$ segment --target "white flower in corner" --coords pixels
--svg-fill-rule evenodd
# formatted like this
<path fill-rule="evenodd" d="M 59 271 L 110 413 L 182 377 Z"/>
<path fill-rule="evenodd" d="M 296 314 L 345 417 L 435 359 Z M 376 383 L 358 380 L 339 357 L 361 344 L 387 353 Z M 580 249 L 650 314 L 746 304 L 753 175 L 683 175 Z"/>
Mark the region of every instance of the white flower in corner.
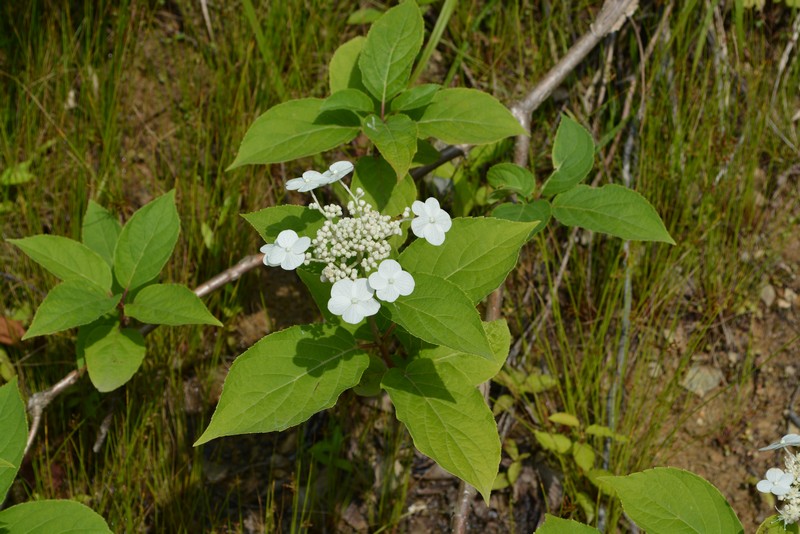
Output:
<path fill-rule="evenodd" d="M 758 482 L 757 487 L 758 491 L 765 493 L 772 493 L 777 496 L 782 496 L 789 493 L 791 486 L 794 481 L 794 476 L 790 473 L 784 473 L 784 471 L 778 468 L 770 468 L 766 474 L 766 479 Z"/>
<path fill-rule="evenodd" d="M 780 441 L 771 444 L 765 447 L 759 449 L 759 451 L 766 451 L 779 449 L 784 448 L 791 446 L 800 446 L 800 435 L 796 434 L 788 434 L 783 436 Z"/>
<path fill-rule="evenodd" d="M 401 295 L 405 296 L 410 295 L 413 291 L 416 283 L 410 273 L 405 272 L 397 261 L 388 259 L 381 262 L 378 268 L 377 272 L 372 273 L 368 278 L 369 286 L 375 290 L 377 298 L 387 302 L 393 302 Z"/>
<path fill-rule="evenodd" d="M 327 184 L 331 184 L 340 180 L 354 169 L 354 165 L 348 161 L 339 161 L 332 164 L 328 170 L 321 174 L 327 179 Z"/>
<path fill-rule="evenodd" d="M 265 254 L 263 260 L 264 264 L 272 267 L 279 266 L 285 270 L 293 270 L 300 266 L 305 260 L 305 251 L 311 246 L 311 241 L 309 237 L 299 237 L 295 231 L 291 230 L 284 230 L 279 233 L 274 244 L 267 244 L 261 247 L 260 251 Z"/>
<path fill-rule="evenodd" d="M 411 221 L 411 228 L 414 234 L 418 237 L 426 239 L 429 243 L 435 246 L 439 246 L 444 242 L 445 234 L 452 226 L 452 222 L 448 213 L 441 209 L 439 203 L 435 198 L 432 197 L 427 199 L 424 203 L 420 201 L 414 201 L 411 208 L 416 217 Z"/>
<path fill-rule="evenodd" d="M 313 170 L 310 170 L 303 173 L 302 177 L 290 179 L 286 183 L 286 190 L 296 190 L 300 192 L 308 192 L 320 186 L 328 184 L 328 177 L 323 174 Z"/>
<path fill-rule="evenodd" d="M 374 315 L 380 310 L 380 305 L 374 297 L 374 292 L 369 286 L 367 280 L 362 278 L 354 280 L 344 279 L 337 281 L 331 289 L 331 297 L 328 303 L 328 308 L 331 313 L 342 317 L 345 322 L 352 324 L 357 324 L 365 317 Z"/>

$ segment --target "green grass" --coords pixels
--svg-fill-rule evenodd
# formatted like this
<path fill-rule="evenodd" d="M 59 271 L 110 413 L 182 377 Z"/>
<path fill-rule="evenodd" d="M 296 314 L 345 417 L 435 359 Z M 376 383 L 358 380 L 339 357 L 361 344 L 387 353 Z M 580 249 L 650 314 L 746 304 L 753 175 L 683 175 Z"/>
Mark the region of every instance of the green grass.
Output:
<path fill-rule="evenodd" d="M 257 236 L 238 215 L 283 201 L 282 180 L 299 174 L 310 161 L 226 171 L 247 127 L 258 114 L 288 98 L 326 94 L 326 63 L 337 46 L 365 29 L 346 25 L 346 9 L 322 0 L 211 5 L 214 40 L 207 33 L 198 2 L 31 1 L 0 6 L 0 170 L 30 159 L 34 181 L 2 189 L 0 223 L 5 239 L 46 232 L 78 239 L 83 211 L 90 197 L 126 217 L 151 198 L 175 187 L 182 226 L 181 238 L 164 278 L 194 287 L 260 247 Z M 206 423 L 225 368 L 241 350 L 240 317 L 265 311 L 271 329 L 283 328 L 293 319 L 314 320 L 313 311 L 287 318 L 284 308 L 294 297 L 278 291 L 295 280 L 260 270 L 206 299 L 226 328 L 160 328 L 149 337 L 146 364 L 121 394 L 96 394 L 85 378 L 49 407 L 27 471 L 13 491 L 15 502 L 32 496 L 77 498 L 103 514 L 115 531 L 230 532 L 257 521 L 269 532 L 336 529 L 349 503 L 365 503 L 370 530 L 403 528 L 413 460 L 406 434 L 390 415 L 350 395 L 328 414 L 282 434 L 223 440 L 197 450 L 190 445 Z M 797 108 L 800 62 L 790 62 L 773 106 L 770 99 L 791 13 L 776 8 L 766 24 L 755 13 L 745 12 L 745 49 L 734 54 L 735 27 L 726 13 L 730 87 L 723 86 L 707 36 L 706 3 L 681 2 L 670 17 L 668 37 L 644 66 L 633 108 L 645 107 L 636 128 L 635 186 L 661 213 L 678 246 L 631 244 L 630 266 L 633 290 L 631 340 L 622 396 L 613 403 L 619 432 L 634 439 L 613 446 L 609 470 L 623 474 L 664 460 L 675 448 L 675 424 L 691 416 L 698 404 L 678 386 L 680 373 L 695 354 L 722 343 L 722 324 L 747 320 L 755 302 L 758 265 L 733 259 L 752 252 L 770 216 L 755 200 L 776 186 L 753 179 L 758 168 L 772 178 L 797 161 L 797 127 L 789 119 Z M 545 368 L 559 379 L 556 387 L 540 394 L 517 395 L 517 425 L 510 435 L 527 450 L 537 450 L 533 430 L 565 431 L 546 420 L 557 410 L 575 414 L 583 425 L 608 423 L 607 395 L 614 376 L 624 294 L 625 268 L 618 240 L 581 234 L 586 238 L 569 252 L 568 271 L 549 320 L 534 341 L 524 343 L 516 365 L 526 373 Z M 510 103 L 523 95 L 590 25 L 597 2 L 550 3 L 551 7 L 486 0 L 458 4 L 422 81 L 478 87 Z M 551 170 L 549 155 L 559 111 L 570 109 L 601 138 L 618 128 L 630 76 L 641 76 L 637 41 L 629 26 L 616 38 L 613 71 L 602 105 L 585 107 L 583 99 L 611 44 L 607 39 L 534 115 L 531 166 L 542 181 Z M 517 335 L 540 313 L 561 261 L 568 232 L 554 225 L 524 251 L 520 267 L 507 285 L 505 314 Z M 8 348 L 27 392 L 46 389 L 73 368 L 73 338 L 68 333 Z M 9 245 L 1 245 L 0 259 L 9 277 L 2 298 L 3 314 L 39 303 L 55 280 Z M 550 454 L 543 459 L 562 470 L 569 503 L 582 492 L 594 499 L 595 489 L 569 459 Z M 681 354 L 669 351 L 662 333 L 690 320 L 695 325 Z M 621 181 L 622 145 L 607 169 L 598 163 L 602 183 Z M 204 410 L 186 410 L 185 384 L 199 383 Z M 651 6 L 638 23 L 643 37 L 652 36 L 661 13 Z M 91 451 L 105 415 L 112 414 L 109 436 L 98 454 Z M 587 439 L 600 452 L 603 442 L 575 432 L 573 438 Z M 739 377 L 750 373 L 750 359 L 744 358 Z M 352 471 L 336 465 L 336 458 L 348 458 Z M 598 161 L 607 156 L 608 143 L 600 148 Z M 577 507 L 575 518 L 592 519 Z M 612 506 L 609 525 L 620 516 Z M 74 90 L 74 107 L 65 106 Z"/>

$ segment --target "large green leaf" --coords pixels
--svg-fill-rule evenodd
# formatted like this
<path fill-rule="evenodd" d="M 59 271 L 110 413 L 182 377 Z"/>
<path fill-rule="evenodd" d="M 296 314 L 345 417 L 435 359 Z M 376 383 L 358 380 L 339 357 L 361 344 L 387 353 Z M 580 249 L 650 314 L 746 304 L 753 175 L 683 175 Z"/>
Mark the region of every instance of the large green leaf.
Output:
<path fill-rule="evenodd" d="M 490 200 L 499 200 L 511 194 L 516 194 L 526 197 L 532 193 L 535 186 L 535 179 L 529 170 L 512 163 L 503 163 L 492 166 L 487 173 L 487 180 L 491 186 L 496 189 L 490 196 Z"/>
<path fill-rule="evenodd" d="M 99 254 L 83 244 L 65 237 L 49 235 L 38 235 L 20 239 L 12 239 L 8 241 L 20 248 L 26 255 L 63 281 L 82 280 L 107 291 L 111 289 L 112 281 L 112 275 L 110 267 Z"/>
<path fill-rule="evenodd" d="M 489 94 L 474 89 L 452 88 L 437 92 L 418 120 L 418 134 L 421 138 L 434 137 L 451 144 L 487 144 L 512 136 L 527 133 L 506 107 Z"/>
<path fill-rule="evenodd" d="M 396 112 L 410 110 L 420 108 L 429 104 L 432 100 L 434 96 L 442 87 L 437 84 L 424 84 L 404 91 L 391 101 L 391 111 Z"/>
<path fill-rule="evenodd" d="M 145 355 L 145 344 L 143 336 L 136 330 L 127 328 L 119 329 L 117 324 L 102 323 L 89 331 L 78 348 L 78 357 L 84 356 L 91 381 L 100 392 L 108 392 L 118 388 L 127 383 L 140 367 Z"/>
<path fill-rule="evenodd" d="M 113 265 L 113 258 L 116 245 L 122 226 L 117 218 L 110 212 L 90 199 L 88 205 L 82 225 L 82 240 L 85 245 L 99 254 L 111 268 Z"/>
<path fill-rule="evenodd" d="M 52 289 L 48 294 L 37 310 L 31 325 L 22 339 L 26 339 L 42 335 L 46 335 L 89 323 L 114 310 L 120 300 L 121 295 L 110 296 L 96 286 L 80 280 L 70 280 L 61 283 Z"/>
<path fill-rule="evenodd" d="M 332 111 L 344 109 L 358 113 L 370 113 L 374 111 L 374 101 L 367 94 L 357 89 L 348 88 L 337 91 L 325 99 L 321 106 L 320 111 Z"/>
<path fill-rule="evenodd" d="M 675 244 L 659 215 L 646 199 L 638 193 L 628 188 L 614 184 L 608 184 L 596 189 L 586 185 L 579 185 L 555 197 L 552 203 L 553 216 L 562 223 L 569 226 L 577 226 L 594 231 L 608 234 L 628 240 L 657 241 Z"/>
<path fill-rule="evenodd" d="M 144 288 L 137 293 L 132 303 L 126 304 L 124 308 L 127 315 L 145 323 L 171 325 L 206 324 L 218 326 L 223 326 L 208 310 L 200 298 L 192 291 L 184 286 L 176 284 L 154 284 Z"/>
<path fill-rule="evenodd" d="M 418 239 L 405 249 L 399 260 L 406 270 L 413 273 L 427 273 L 442 277 L 454 283 L 465 292 L 474 303 L 478 302 L 501 284 L 516 263 L 520 249 L 537 224 L 533 223 L 522 223 L 490 218 L 456 218 L 446 235 L 444 243 L 439 246 L 432 246 L 422 239 Z"/>
<path fill-rule="evenodd" d="M 704 479 L 690 472 L 674 468 L 656 468 L 626 476 L 606 477 L 600 479 L 611 485 L 615 490 L 627 515 L 641 528 L 654 534 L 731 534 L 744 533 L 743 528 L 730 505 L 718 490 Z"/>
<path fill-rule="evenodd" d="M 415 271 L 403 263 L 404 268 L 413 274 L 416 285 L 414 292 L 410 296 L 405 296 L 392 303 L 383 303 L 391 315 L 391 319 L 411 334 L 429 343 L 440 345 L 493 360 L 494 356 L 478 313 L 469 297 L 455 284 L 440 276 Z"/>
<path fill-rule="evenodd" d="M 23 503 L 9 508 L 0 512 L 0 531 L 4 534 L 108 534 L 112 532 L 103 518 L 85 505 L 74 501 L 66 500 L 42 500 Z"/>
<path fill-rule="evenodd" d="M 417 128 L 413 121 L 406 115 L 399 114 L 387 117 L 386 121 L 382 121 L 377 115 L 368 115 L 363 122 L 363 129 L 365 134 L 376 146 L 383 157 L 387 160 L 394 170 L 398 179 L 405 176 L 411 164 L 417 148 Z"/>
<path fill-rule="evenodd" d="M 363 45 L 359 59 L 359 65 L 362 75 L 362 81 L 372 95 L 382 103 L 386 103 L 407 87 L 414 60 L 423 45 L 424 25 L 421 14 L 415 1 L 405 1 L 389 10 L 373 24 Z"/>
<path fill-rule="evenodd" d="M 253 226 L 265 242 L 273 243 L 281 231 L 289 229 L 293 230 L 299 234 L 313 238 L 317 230 L 322 227 L 325 217 L 317 210 L 313 210 L 303 206 L 291 205 L 284 205 L 273 207 L 265 208 L 256 212 L 241 214 L 244 219 Z"/>
<path fill-rule="evenodd" d="M 536 530 L 536 534 L 600 534 L 597 529 L 581 523 L 571 520 L 559 518 L 549 514 L 545 514 L 545 521 L 540 528 Z"/>
<path fill-rule="evenodd" d="M 175 203 L 175 191 L 171 190 L 136 211 L 123 227 L 118 240 L 114 255 L 114 273 L 119 284 L 128 291 L 133 290 L 156 278 L 170 257 L 177 241 L 180 228 L 180 223 Z"/>
<path fill-rule="evenodd" d="M 566 191 L 583 180 L 592 169 L 594 157 L 594 143 L 590 133 L 579 124 L 567 116 L 563 115 L 557 131 L 552 151 L 552 159 L 555 170 L 544 184 L 542 194 L 546 196 L 550 196 Z"/>
<path fill-rule="evenodd" d="M 492 351 L 492 358 L 488 359 L 471 353 L 467 353 L 444 346 L 426 347 L 420 350 L 417 357 L 431 360 L 437 368 L 446 363 L 451 365 L 459 373 L 463 375 L 470 384 L 477 385 L 487 381 L 494 377 L 502 367 L 508 356 L 510 345 L 510 334 L 507 323 L 503 318 L 492 322 L 483 323 Z"/>
<path fill-rule="evenodd" d="M 20 467 L 26 442 L 27 432 L 27 425 L 24 404 L 17 385 L 17 379 L 13 378 L 10 382 L 0 387 L 0 426 L 3 430 L 0 434 L 0 459 L 3 463 L 0 467 L 0 504 L 4 501 L 8 491 Z"/>
<path fill-rule="evenodd" d="M 536 234 L 545 228 L 551 217 L 551 207 L 549 202 L 545 200 L 540 199 L 529 203 L 522 202 L 518 203 L 503 203 L 494 208 L 492 212 L 492 217 L 517 222 L 536 222 L 536 225 L 528 236 L 529 239 Z"/>
<path fill-rule="evenodd" d="M 329 81 L 331 94 L 349 88 L 367 91 L 362 82 L 362 77 L 360 69 L 358 65 L 358 59 L 364 44 L 366 38 L 362 36 L 358 36 L 343 44 L 334 52 L 329 65 Z"/>
<path fill-rule="evenodd" d="M 268 335 L 237 358 L 229 371 L 219 403 L 208 427 L 194 445 L 200 445 L 220 436 L 283 430 L 307 420 L 311 415 L 333 406 L 342 392 L 356 385 L 369 364 L 369 355 L 358 347 L 356 339 L 343 328 L 330 325 L 308 325 L 294 327 Z"/>
<path fill-rule="evenodd" d="M 359 186 L 365 193 L 364 200 L 370 204 L 384 215 L 394 216 L 402 214 L 404 209 L 410 206 L 416 198 L 417 192 L 414 181 L 407 174 L 397 181 L 395 171 L 383 157 L 361 157 L 356 164 L 354 176 L 351 183 L 351 189 L 355 191 Z"/>
<path fill-rule="evenodd" d="M 255 120 L 246 133 L 234 162 L 230 165 L 229 170 L 248 164 L 263 164 L 283 162 L 319 153 L 336 147 L 351 140 L 358 134 L 360 127 L 356 116 L 346 111 L 336 111 L 320 112 L 324 100 L 313 98 L 306 98 L 286 102 L 271 108 Z"/>
<path fill-rule="evenodd" d="M 393 368 L 385 374 L 381 385 L 388 393 L 396 409 L 397 418 L 406 425 L 418 450 L 434 459 L 441 467 L 474 486 L 488 502 L 492 485 L 497 475 L 500 459 L 500 442 L 495 421 L 481 393 L 449 364 L 434 366 L 430 360 L 422 359 L 411 363 L 405 369 Z"/>

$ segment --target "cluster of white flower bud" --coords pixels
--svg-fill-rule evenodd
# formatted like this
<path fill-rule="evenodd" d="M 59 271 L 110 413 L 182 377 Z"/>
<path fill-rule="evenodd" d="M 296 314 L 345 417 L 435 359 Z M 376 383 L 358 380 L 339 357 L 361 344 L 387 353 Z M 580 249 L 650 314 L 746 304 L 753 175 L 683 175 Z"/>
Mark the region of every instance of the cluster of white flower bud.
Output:
<path fill-rule="evenodd" d="M 777 497 L 786 503 L 784 507 L 779 510 L 781 519 L 787 524 L 795 523 L 800 521 L 800 489 L 797 484 L 800 484 L 800 458 L 795 454 L 787 453 L 785 458 L 786 472 L 792 474 L 794 479 L 787 494 Z"/>
<path fill-rule="evenodd" d="M 351 200 L 347 205 L 348 217 L 344 217 L 340 205 L 328 205 L 321 208 L 326 220 L 311 243 L 314 251 L 306 253 L 306 263 L 313 260 L 327 263 L 321 274 L 325 280 L 335 282 L 346 279 L 355 280 L 365 276 L 377 268 L 379 263 L 390 255 L 391 249 L 388 239 L 395 235 L 402 235 L 401 220 L 407 218 L 410 212 L 407 208 L 401 219 L 395 220 L 378 212 L 357 193 L 356 200 Z"/>

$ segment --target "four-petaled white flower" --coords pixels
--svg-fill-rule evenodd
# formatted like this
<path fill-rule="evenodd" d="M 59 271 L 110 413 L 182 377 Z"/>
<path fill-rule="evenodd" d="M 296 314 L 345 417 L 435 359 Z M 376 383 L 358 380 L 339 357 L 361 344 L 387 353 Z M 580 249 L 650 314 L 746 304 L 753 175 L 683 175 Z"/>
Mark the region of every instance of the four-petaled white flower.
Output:
<path fill-rule="evenodd" d="M 766 479 L 758 482 L 757 487 L 758 491 L 765 493 L 772 493 L 777 496 L 783 496 L 790 492 L 791 486 L 794 481 L 794 476 L 790 473 L 784 473 L 784 471 L 778 468 L 770 468 L 766 474 Z"/>
<path fill-rule="evenodd" d="M 341 316 L 346 323 L 357 324 L 365 317 L 374 315 L 380 310 L 380 305 L 374 297 L 374 291 L 369 287 L 367 279 L 362 278 L 357 280 L 343 279 L 333 284 L 331 291 L 331 297 L 328 303 L 328 308 L 331 313 Z"/>
<path fill-rule="evenodd" d="M 327 184 L 329 178 L 322 173 L 312 170 L 310 170 L 303 173 L 302 177 L 290 179 L 286 183 L 286 190 L 296 190 L 300 192 L 308 192 L 320 186 Z"/>
<path fill-rule="evenodd" d="M 376 293 L 378 299 L 388 302 L 393 302 L 401 295 L 405 296 L 409 295 L 413 292 L 415 285 L 413 277 L 407 272 L 403 271 L 401 266 L 396 260 L 388 259 L 381 262 L 377 271 L 371 274 L 368 279 L 369 285 Z"/>
<path fill-rule="evenodd" d="M 308 237 L 299 237 L 295 231 L 291 230 L 283 230 L 278 235 L 274 244 L 267 244 L 261 247 L 260 251 L 265 254 L 263 261 L 266 265 L 274 267 L 279 266 L 286 270 L 293 270 L 300 266 L 305 260 L 305 251 L 311 246 L 311 239 Z"/>
<path fill-rule="evenodd" d="M 334 163 L 330 166 L 329 170 L 322 173 L 327 179 L 327 184 L 331 184 L 339 180 L 354 169 L 354 165 L 348 161 L 339 161 Z"/>
<path fill-rule="evenodd" d="M 791 446 L 800 446 L 800 435 L 796 434 L 788 434 L 783 436 L 780 441 L 771 444 L 765 447 L 759 449 L 759 451 L 763 451 L 774 450 L 783 448 Z"/>
<path fill-rule="evenodd" d="M 448 213 L 441 209 L 439 203 L 435 198 L 432 197 L 427 199 L 424 203 L 420 201 L 414 201 L 411 208 L 416 217 L 411 221 L 411 229 L 416 236 L 426 239 L 432 245 L 439 246 L 444 242 L 445 234 L 452 226 L 452 222 Z"/>

